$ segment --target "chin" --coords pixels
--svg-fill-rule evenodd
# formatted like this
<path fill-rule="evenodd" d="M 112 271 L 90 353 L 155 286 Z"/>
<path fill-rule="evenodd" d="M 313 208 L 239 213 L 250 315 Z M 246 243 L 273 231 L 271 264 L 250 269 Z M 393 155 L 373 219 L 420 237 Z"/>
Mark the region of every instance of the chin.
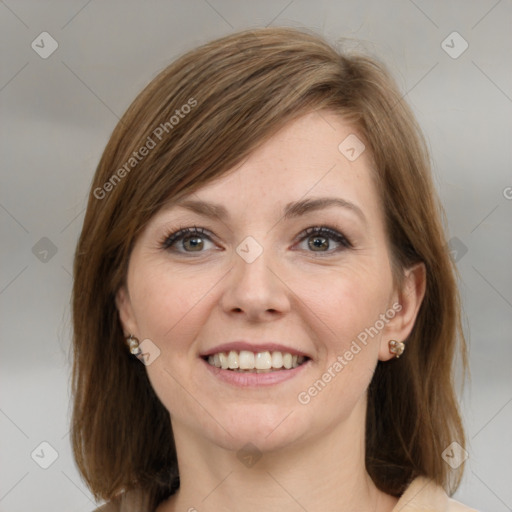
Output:
<path fill-rule="evenodd" d="M 219 416 L 216 418 L 224 428 L 219 427 L 208 431 L 207 437 L 216 444 L 226 449 L 233 450 L 238 450 L 250 443 L 261 451 L 271 451 L 283 448 L 300 439 L 303 434 L 302 423 L 297 421 L 297 412 L 291 408 L 275 407 L 267 405 L 257 406 L 253 405 L 240 407 L 236 416 L 224 417 Z"/>

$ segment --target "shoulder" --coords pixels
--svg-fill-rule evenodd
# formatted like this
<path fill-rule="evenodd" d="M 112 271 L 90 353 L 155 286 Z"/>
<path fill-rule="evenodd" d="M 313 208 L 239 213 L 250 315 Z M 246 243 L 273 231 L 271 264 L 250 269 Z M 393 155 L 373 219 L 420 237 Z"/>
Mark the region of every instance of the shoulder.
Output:
<path fill-rule="evenodd" d="M 449 499 L 448 502 L 448 512 L 480 512 L 475 509 L 469 507 L 453 499 Z"/>
<path fill-rule="evenodd" d="M 478 512 L 477 510 L 469 507 L 451 498 L 449 498 L 443 488 L 431 480 L 425 477 L 416 477 L 410 484 L 400 498 L 392 512 Z"/>

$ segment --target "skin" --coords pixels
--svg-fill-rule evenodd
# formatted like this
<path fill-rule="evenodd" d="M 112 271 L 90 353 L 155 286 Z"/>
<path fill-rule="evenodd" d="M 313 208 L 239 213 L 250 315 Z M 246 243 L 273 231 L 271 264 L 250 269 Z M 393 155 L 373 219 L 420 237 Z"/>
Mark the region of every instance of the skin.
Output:
<path fill-rule="evenodd" d="M 130 260 L 126 284 L 116 296 L 122 327 L 140 340 L 149 338 L 162 352 L 146 369 L 153 388 L 170 414 L 177 450 L 181 482 L 179 491 L 159 506 L 158 511 L 289 511 L 362 510 L 391 511 L 398 499 L 378 490 L 364 468 L 364 433 L 367 390 L 378 360 L 391 360 L 388 340 L 405 340 L 413 327 L 425 290 L 425 269 L 422 263 L 404 271 L 405 280 L 401 290 L 394 286 L 379 194 L 373 182 L 368 150 L 351 163 L 338 149 L 339 143 L 356 130 L 332 112 L 307 113 L 279 131 L 232 172 L 194 193 L 190 198 L 224 204 L 230 216 L 222 221 L 173 206 L 156 214 L 136 242 Z M 288 381 L 264 388 L 240 388 L 221 382 L 206 369 L 198 354 L 221 343 L 242 339 L 271 340 L 302 350 L 311 356 L 310 367 Z M 402 307 L 384 326 L 308 404 L 299 403 L 298 394 L 305 391 L 348 350 L 358 334 L 376 323 L 380 316 L 397 305 Z M 334 206 L 284 220 L 283 209 L 288 202 L 325 196 L 342 198 L 361 208 L 365 221 L 350 209 Z M 160 241 L 180 227 L 203 227 L 214 234 L 211 240 L 199 234 L 177 242 L 174 250 L 161 248 Z M 353 247 L 348 249 L 327 236 L 314 234 L 297 239 L 307 227 L 326 225 L 336 229 L 352 241 Z M 239 256 L 235 248 L 248 236 L 252 236 L 264 250 L 251 264 Z M 251 442 L 262 454 L 257 463 L 247 468 L 237 457 L 237 450 Z M 190 240 L 199 237 L 200 252 L 191 250 Z M 320 235 L 320 249 L 309 246 Z"/>

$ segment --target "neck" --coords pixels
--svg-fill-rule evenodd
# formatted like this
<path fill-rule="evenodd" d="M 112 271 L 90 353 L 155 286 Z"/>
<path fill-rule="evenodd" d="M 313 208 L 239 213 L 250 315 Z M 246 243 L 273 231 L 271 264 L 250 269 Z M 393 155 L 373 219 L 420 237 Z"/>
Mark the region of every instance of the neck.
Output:
<path fill-rule="evenodd" d="M 335 429 L 272 451 L 261 453 L 259 459 L 238 459 L 236 451 L 227 450 L 202 437 L 200 438 L 186 426 L 173 422 L 173 428 L 177 450 L 180 476 L 180 487 L 177 493 L 159 507 L 156 512 L 189 511 L 202 511 L 229 512 L 237 510 L 248 512 L 295 510 L 313 512 L 337 509 L 346 512 L 390 512 L 398 500 L 378 490 L 366 471 L 364 433 L 365 404 L 363 400 L 346 422 Z"/>

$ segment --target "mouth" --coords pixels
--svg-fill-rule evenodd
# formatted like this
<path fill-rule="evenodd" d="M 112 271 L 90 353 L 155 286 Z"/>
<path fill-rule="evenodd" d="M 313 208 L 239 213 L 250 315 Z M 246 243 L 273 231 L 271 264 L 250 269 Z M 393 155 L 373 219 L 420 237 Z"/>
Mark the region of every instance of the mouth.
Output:
<path fill-rule="evenodd" d="M 294 369 L 309 361 L 309 357 L 278 351 L 269 351 L 255 352 L 244 350 L 239 351 L 231 350 L 208 355 L 202 357 L 210 366 L 239 373 L 269 373 L 290 370 Z"/>

